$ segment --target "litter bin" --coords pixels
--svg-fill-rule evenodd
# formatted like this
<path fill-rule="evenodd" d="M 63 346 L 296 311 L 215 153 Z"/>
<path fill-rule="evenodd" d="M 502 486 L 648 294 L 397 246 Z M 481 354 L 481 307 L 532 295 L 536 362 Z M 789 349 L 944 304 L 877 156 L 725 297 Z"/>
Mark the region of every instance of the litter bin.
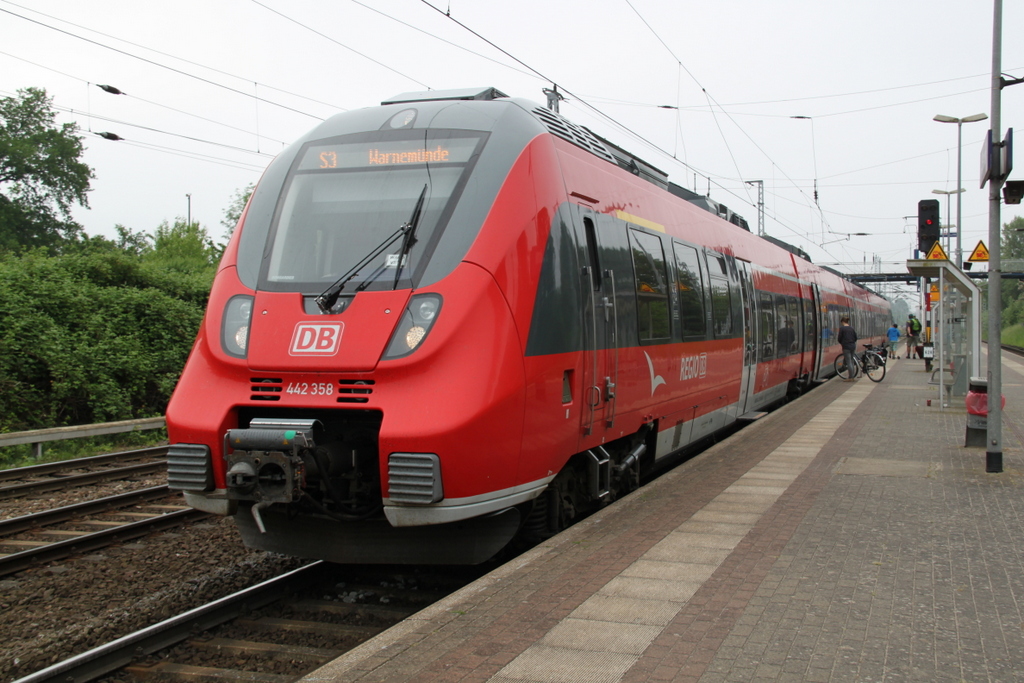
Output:
<path fill-rule="evenodd" d="M 965 439 L 965 447 L 985 447 L 987 435 L 988 391 L 987 377 L 971 377 L 965 401 L 967 412 L 967 429 Z M 1001 396 L 1001 406 L 1005 407 L 1005 396 Z"/>

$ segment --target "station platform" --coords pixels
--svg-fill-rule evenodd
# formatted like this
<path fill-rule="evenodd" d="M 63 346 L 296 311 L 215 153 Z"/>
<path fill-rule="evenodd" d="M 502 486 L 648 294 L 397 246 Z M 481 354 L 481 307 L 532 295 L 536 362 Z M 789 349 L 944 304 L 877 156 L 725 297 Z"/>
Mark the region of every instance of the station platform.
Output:
<path fill-rule="evenodd" d="M 986 474 L 984 448 L 963 448 L 967 415 L 960 398 L 943 408 L 921 360 L 890 360 L 884 382 L 832 380 L 748 427 L 629 496 L 306 676 L 303 683 L 430 681 L 557 682 L 734 681 L 1024 681 L 1024 383 L 1024 358 L 1004 354 L 1004 473 Z"/>

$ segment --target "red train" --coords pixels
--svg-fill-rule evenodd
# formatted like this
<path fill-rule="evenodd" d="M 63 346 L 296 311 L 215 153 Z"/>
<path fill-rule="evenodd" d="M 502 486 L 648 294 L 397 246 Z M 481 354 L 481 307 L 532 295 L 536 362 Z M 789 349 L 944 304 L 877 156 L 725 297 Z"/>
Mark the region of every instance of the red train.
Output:
<path fill-rule="evenodd" d="M 235 516 L 246 544 L 283 553 L 350 563 L 477 563 L 492 557 L 518 533 L 540 539 L 637 487 L 641 476 L 687 446 L 831 374 L 839 316 L 850 313 L 863 340 L 879 343 L 891 319 L 887 301 L 783 247 L 751 234 L 740 217 L 668 181 L 663 172 L 545 108 L 486 89 L 412 93 L 329 119 L 279 156 L 268 168 L 245 209 L 218 271 L 198 339 L 167 411 L 170 483 L 196 508 Z"/>

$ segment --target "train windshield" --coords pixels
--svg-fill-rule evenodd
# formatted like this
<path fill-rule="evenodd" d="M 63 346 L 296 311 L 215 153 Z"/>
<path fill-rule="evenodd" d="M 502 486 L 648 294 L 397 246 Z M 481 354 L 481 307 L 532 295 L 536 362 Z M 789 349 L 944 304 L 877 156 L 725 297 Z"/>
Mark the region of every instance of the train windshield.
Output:
<path fill-rule="evenodd" d="M 409 287 L 420 264 L 428 258 L 483 143 L 485 136 L 465 131 L 431 131 L 419 130 L 366 134 L 308 143 L 298 156 L 285 184 L 285 190 L 271 231 L 269 257 L 265 262 L 260 284 L 271 291 L 321 291 L 347 273 L 411 219 L 421 194 L 425 198 L 416 228 L 416 240 L 398 270 L 402 241 L 401 237 L 357 272 L 344 291 L 351 293 L 360 289 L 389 289 L 395 286 L 396 273 L 400 274 L 399 287 Z"/>

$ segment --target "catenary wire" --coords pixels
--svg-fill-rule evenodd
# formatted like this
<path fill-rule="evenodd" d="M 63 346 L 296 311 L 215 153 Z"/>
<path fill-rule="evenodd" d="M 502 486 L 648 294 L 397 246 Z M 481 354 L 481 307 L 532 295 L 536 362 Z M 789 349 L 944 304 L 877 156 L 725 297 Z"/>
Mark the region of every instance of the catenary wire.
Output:
<path fill-rule="evenodd" d="M 35 9 L 20 5 L 9 0 L 0 0 L 4 3 L 62 23 L 98 35 L 169 58 L 241 81 L 247 84 L 253 83 L 254 79 L 244 77 L 234 74 L 172 54 L 165 52 L 109 34 L 47 14 Z M 258 83 L 264 88 L 320 105 L 326 106 L 339 111 L 348 111 L 346 108 L 264 83 Z"/>

